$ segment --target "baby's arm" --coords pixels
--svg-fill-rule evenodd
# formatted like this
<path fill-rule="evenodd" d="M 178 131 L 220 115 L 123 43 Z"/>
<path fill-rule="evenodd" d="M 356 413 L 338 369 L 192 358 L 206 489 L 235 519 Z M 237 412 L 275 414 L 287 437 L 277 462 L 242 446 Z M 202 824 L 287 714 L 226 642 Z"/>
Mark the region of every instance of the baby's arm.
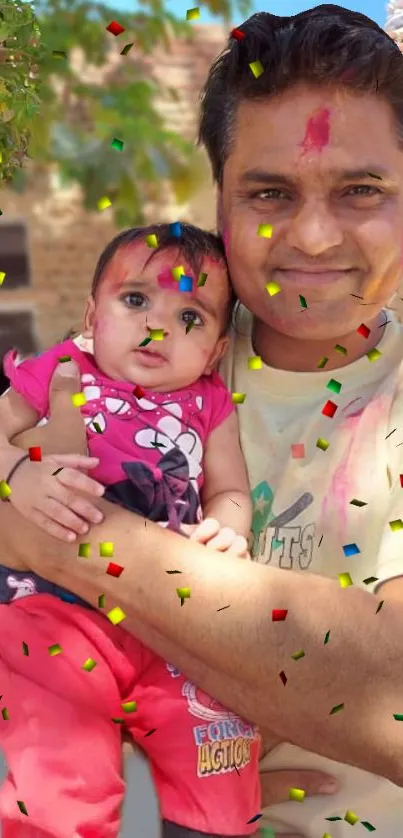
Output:
<path fill-rule="evenodd" d="M 34 426 L 37 422 L 39 417 L 35 410 L 24 398 L 11 388 L 0 399 L 0 479 L 4 480 L 18 460 L 27 452 L 11 444 L 11 440 L 18 434 Z"/>

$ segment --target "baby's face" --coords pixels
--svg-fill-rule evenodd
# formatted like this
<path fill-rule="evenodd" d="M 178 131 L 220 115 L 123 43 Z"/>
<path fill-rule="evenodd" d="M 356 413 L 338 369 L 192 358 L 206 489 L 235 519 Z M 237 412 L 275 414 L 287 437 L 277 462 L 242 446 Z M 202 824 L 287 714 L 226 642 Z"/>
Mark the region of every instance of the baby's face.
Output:
<path fill-rule="evenodd" d="M 93 338 L 95 359 L 100 369 L 112 379 L 129 381 L 149 389 L 164 392 L 188 386 L 204 374 L 211 372 L 227 347 L 227 338 L 223 335 L 230 294 L 228 279 L 223 262 L 210 258 L 205 259 L 200 270 L 208 274 L 205 286 L 197 287 L 197 280 L 189 265 L 185 264 L 180 251 L 174 248 L 156 254 L 148 265 L 145 264 L 151 252 L 144 242 L 136 242 L 131 245 L 119 249 L 107 267 L 95 298 L 88 301 L 85 322 L 85 336 Z M 186 275 L 193 277 L 192 292 L 179 291 L 179 284 L 172 276 L 172 269 L 182 265 Z M 138 347 L 144 339 L 151 336 L 151 330 L 163 330 L 163 340 L 153 340 L 144 348 Z M 190 322 L 194 324 L 187 334 L 185 329 Z"/>

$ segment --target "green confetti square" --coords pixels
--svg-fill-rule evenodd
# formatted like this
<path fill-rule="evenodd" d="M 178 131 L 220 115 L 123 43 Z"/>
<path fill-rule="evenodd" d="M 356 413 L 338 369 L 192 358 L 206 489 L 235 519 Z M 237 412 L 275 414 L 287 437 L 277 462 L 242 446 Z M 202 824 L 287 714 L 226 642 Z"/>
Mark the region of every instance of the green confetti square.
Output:
<path fill-rule="evenodd" d="M 342 384 L 341 383 L 334 379 L 330 379 L 327 385 L 326 384 L 327 388 L 328 389 L 337 394 L 339 394 L 341 390 L 342 386 Z"/>
<path fill-rule="evenodd" d="M 394 532 L 398 531 L 403 529 L 403 520 L 401 519 L 397 519 L 390 522 L 389 523 L 390 529 Z"/>
<path fill-rule="evenodd" d="M 98 608 L 99 608 L 103 609 L 105 606 L 105 596 L 106 595 L 102 594 L 98 597 Z"/>
<path fill-rule="evenodd" d="M 337 344 L 336 344 L 334 348 L 335 351 L 342 355 L 347 356 L 347 349 L 341 345 Z"/>
<path fill-rule="evenodd" d="M 382 354 L 378 349 L 375 348 L 366 353 L 366 356 L 370 362 L 374 362 L 380 358 Z"/>
<path fill-rule="evenodd" d="M 291 658 L 296 661 L 304 657 L 305 655 L 304 649 L 303 651 L 302 649 L 291 655 Z"/>
<path fill-rule="evenodd" d="M 331 709 L 330 714 L 331 715 L 337 714 L 337 713 L 341 712 L 344 708 L 344 703 L 340 703 L 342 704 L 336 705 Z"/>
<path fill-rule="evenodd" d="M 199 277 L 197 283 L 197 287 L 201 287 L 205 285 L 208 277 L 208 274 L 204 272 L 199 273 Z"/>
<path fill-rule="evenodd" d="M 62 649 L 60 645 L 61 644 L 54 644 L 48 648 L 49 655 L 51 656 L 55 656 L 61 653 L 62 653 Z"/>
<path fill-rule="evenodd" d="M 361 821 L 361 825 L 363 826 L 370 832 L 376 831 L 376 828 L 369 822 L 365 821 Z"/>
<path fill-rule="evenodd" d="M 28 812 L 26 808 L 25 804 L 23 801 L 17 800 L 17 804 L 19 809 L 21 813 L 27 816 L 28 816 Z"/>
<path fill-rule="evenodd" d="M 65 355 L 58 358 L 59 363 L 66 363 L 71 361 L 72 360 L 70 355 Z"/>
<path fill-rule="evenodd" d="M 90 672 L 95 668 L 97 664 L 96 661 L 91 658 L 88 658 L 85 662 L 82 667 L 82 669 L 88 672 Z"/>
<path fill-rule="evenodd" d="M 121 140 L 117 138 L 114 138 L 111 143 L 111 147 L 115 149 L 115 150 L 122 151 L 124 147 L 124 142 Z"/>
<path fill-rule="evenodd" d="M 329 629 L 325 635 L 324 644 L 325 645 L 329 642 L 330 634 L 331 633 Z"/>
<path fill-rule="evenodd" d="M 134 41 L 130 43 L 126 44 L 124 48 L 122 50 L 120 54 L 120 55 L 125 56 L 127 55 L 134 45 Z"/>
<path fill-rule="evenodd" d="M 135 701 L 129 701 L 122 703 L 121 708 L 127 713 L 136 712 L 137 710 L 137 702 Z"/>
<path fill-rule="evenodd" d="M 398 721 L 403 721 L 403 714 L 393 714 L 393 718 Z"/>
<path fill-rule="evenodd" d="M 326 451 L 328 448 L 330 444 L 330 443 L 322 438 L 318 438 L 316 445 L 316 447 L 320 449 L 321 450 Z"/>
<path fill-rule="evenodd" d="M 89 543 L 83 543 L 79 544 L 78 556 L 81 558 L 90 558 L 91 550 L 91 544 Z"/>
<path fill-rule="evenodd" d="M 7 708 L 2 708 L 2 710 L 1 712 L 3 720 L 9 720 L 9 714 Z"/>
<path fill-rule="evenodd" d="M 323 356 L 320 360 L 317 366 L 318 369 L 323 369 L 326 365 L 328 362 L 329 358 L 325 356 Z"/>
<path fill-rule="evenodd" d="M 25 656 L 29 656 L 29 650 L 28 645 L 26 642 L 22 642 L 23 654 Z"/>

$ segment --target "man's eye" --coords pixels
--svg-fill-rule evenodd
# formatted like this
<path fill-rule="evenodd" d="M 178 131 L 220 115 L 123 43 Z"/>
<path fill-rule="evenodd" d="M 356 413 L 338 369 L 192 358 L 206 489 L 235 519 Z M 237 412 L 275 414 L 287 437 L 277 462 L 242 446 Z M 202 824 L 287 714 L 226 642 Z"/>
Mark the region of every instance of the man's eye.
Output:
<path fill-rule="evenodd" d="M 124 304 L 131 308 L 141 307 L 146 301 L 146 297 L 142 294 L 138 292 L 134 292 L 126 295 L 122 299 Z"/>
<path fill-rule="evenodd" d="M 193 310 L 186 310 L 181 312 L 181 317 L 183 322 L 187 324 L 193 322 L 195 326 L 203 325 L 203 320 L 197 312 Z"/>
<path fill-rule="evenodd" d="M 356 197 L 360 197 L 363 196 L 368 197 L 372 197 L 375 195 L 381 194 L 381 190 L 378 188 L 373 186 L 367 185 L 361 184 L 363 185 L 355 185 L 349 188 L 348 193 Z"/>
<path fill-rule="evenodd" d="M 277 200 L 280 198 L 289 198 L 288 194 L 282 190 L 274 188 L 266 189 L 255 192 L 250 196 L 254 199 L 269 200 Z"/>

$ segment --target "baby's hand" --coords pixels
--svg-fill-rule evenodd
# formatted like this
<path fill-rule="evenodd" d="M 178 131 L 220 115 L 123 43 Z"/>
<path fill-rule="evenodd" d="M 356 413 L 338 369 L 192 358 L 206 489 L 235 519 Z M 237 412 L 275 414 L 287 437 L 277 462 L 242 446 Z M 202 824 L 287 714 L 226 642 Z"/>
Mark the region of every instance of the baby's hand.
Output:
<path fill-rule="evenodd" d="M 82 492 L 94 497 L 101 497 L 105 488 L 82 472 L 95 467 L 99 461 L 95 458 L 73 454 L 44 456 L 41 462 L 24 461 L 10 481 L 11 493 L 8 498 L 14 507 L 25 517 L 43 529 L 49 534 L 63 541 L 74 541 L 77 534 L 84 535 L 89 529 L 88 523 L 100 523 L 103 517 L 101 512 L 87 500 L 76 494 Z"/>
<path fill-rule="evenodd" d="M 221 552 L 228 552 L 239 558 L 246 559 L 250 559 L 247 541 L 243 536 L 239 535 L 229 527 L 221 527 L 218 521 L 212 518 L 206 518 L 202 523 L 193 526 L 183 525 L 182 529 L 189 535 L 190 539 L 206 545 L 212 549 Z"/>

